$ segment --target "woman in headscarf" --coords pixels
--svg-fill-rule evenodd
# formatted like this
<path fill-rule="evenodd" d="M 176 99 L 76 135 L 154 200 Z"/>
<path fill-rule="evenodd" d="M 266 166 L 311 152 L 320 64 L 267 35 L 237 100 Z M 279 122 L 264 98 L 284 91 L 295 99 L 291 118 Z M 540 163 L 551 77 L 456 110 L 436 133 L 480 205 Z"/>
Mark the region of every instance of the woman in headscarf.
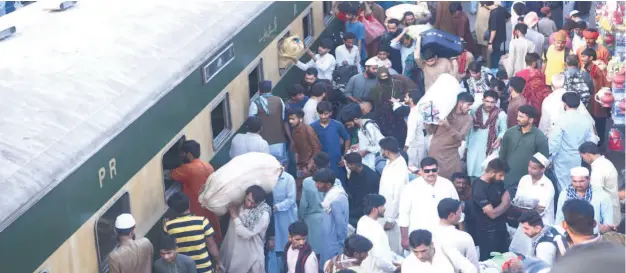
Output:
<path fill-rule="evenodd" d="M 370 93 L 370 99 L 374 100 L 375 116 L 375 120 L 381 131 L 384 136 L 393 136 L 397 139 L 399 143 L 404 143 L 406 139 L 407 127 L 403 117 L 394 113 L 391 98 L 399 99 L 403 99 L 406 93 L 410 88 L 406 81 L 393 78 L 386 67 L 379 67 L 377 72 L 378 80 L 378 84 L 374 87 Z M 406 77 L 402 75 L 393 75 L 398 76 Z"/>
<path fill-rule="evenodd" d="M 266 194 L 262 187 L 254 184 L 245 191 L 245 198 L 242 205 L 229 205 L 228 210 L 231 220 L 222 246 L 220 250 L 220 254 L 225 271 L 231 273 L 265 273 L 265 257 L 264 253 L 265 235 L 270 222 L 272 208 L 265 202 Z"/>

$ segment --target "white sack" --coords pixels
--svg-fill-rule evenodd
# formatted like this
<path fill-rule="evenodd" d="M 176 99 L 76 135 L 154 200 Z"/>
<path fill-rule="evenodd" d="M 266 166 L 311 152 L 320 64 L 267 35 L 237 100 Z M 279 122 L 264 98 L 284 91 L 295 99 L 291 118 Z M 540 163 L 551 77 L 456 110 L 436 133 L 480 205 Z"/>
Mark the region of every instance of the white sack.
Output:
<path fill-rule="evenodd" d="M 403 16 L 405 12 L 409 11 L 413 12 L 417 21 L 427 18 L 431 17 L 431 14 L 428 8 L 426 1 L 422 1 L 416 5 L 414 4 L 399 4 L 391 7 L 386 10 L 386 17 L 390 19 L 396 19 L 401 21 Z"/>
<path fill-rule="evenodd" d="M 457 79 L 452 75 L 444 73 L 439 75 L 437 79 L 420 100 L 418 103 L 418 110 L 425 123 L 430 124 L 438 124 L 446 118 L 455 108 L 457 96 L 461 91 L 461 89 Z"/>
<path fill-rule="evenodd" d="M 264 153 L 250 152 L 236 157 L 210 175 L 199 195 L 199 202 L 206 208 L 219 216 L 223 215 L 227 212 L 227 208 L 230 203 L 242 204 L 245 197 L 245 192 L 247 188 L 253 185 L 258 185 L 262 187 L 266 193 L 270 193 L 274 188 L 281 173 L 282 168 L 278 160 L 272 155 Z"/>

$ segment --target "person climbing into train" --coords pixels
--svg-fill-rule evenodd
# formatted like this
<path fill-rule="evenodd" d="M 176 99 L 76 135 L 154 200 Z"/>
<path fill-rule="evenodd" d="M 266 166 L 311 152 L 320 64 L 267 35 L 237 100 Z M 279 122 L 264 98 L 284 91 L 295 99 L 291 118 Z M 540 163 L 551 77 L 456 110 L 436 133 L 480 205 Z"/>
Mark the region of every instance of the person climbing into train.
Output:
<path fill-rule="evenodd" d="M 222 240 L 222 236 L 219 219 L 215 214 L 203 207 L 198 200 L 202 187 L 206 182 L 208 178 L 214 171 L 213 166 L 209 163 L 204 161 L 199 158 L 201 153 L 200 144 L 194 140 L 189 140 L 184 142 L 182 147 L 183 159 L 184 164 L 171 171 L 170 175 L 172 179 L 179 182 L 182 186 L 182 190 L 190 199 L 190 211 L 195 215 L 207 218 L 215 231 L 214 241 L 219 245 Z"/>

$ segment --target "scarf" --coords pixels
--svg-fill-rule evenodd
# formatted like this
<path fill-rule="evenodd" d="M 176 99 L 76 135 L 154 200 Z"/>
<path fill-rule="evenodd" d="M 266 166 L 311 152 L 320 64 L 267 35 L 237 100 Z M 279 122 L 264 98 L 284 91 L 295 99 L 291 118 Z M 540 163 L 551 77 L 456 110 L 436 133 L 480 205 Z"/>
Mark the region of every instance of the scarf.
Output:
<path fill-rule="evenodd" d="M 484 104 L 481 104 L 477 110 L 476 115 L 474 121 L 474 130 L 483 129 L 488 129 L 488 137 L 486 155 L 488 156 L 492 153 L 493 149 L 493 144 L 497 138 L 496 127 L 497 120 L 498 116 L 501 111 L 501 109 L 495 106 L 493 110 L 489 113 L 489 117 L 487 119 L 483 124 L 483 118 Z"/>
<path fill-rule="evenodd" d="M 579 196 L 576 191 L 571 184 L 570 184 L 566 190 L 566 200 L 575 199 L 579 199 L 584 200 L 590 203 L 591 203 L 592 197 L 592 188 L 590 185 L 586 190 L 584 195 L 581 199 Z"/>
<path fill-rule="evenodd" d="M 340 186 L 334 185 L 326 194 L 323 201 L 322 201 L 321 205 L 325 212 L 326 213 L 330 213 L 331 211 L 330 205 L 340 196 L 343 195 L 347 197 L 347 194 L 344 189 Z"/>
<path fill-rule="evenodd" d="M 468 52 L 467 51 L 463 51 L 461 54 L 459 59 L 458 60 L 458 71 L 460 75 L 465 75 L 466 72 L 467 58 L 468 60 L 467 56 Z"/>
<path fill-rule="evenodd" d="M 247 228 L 247 229 L 252 230 L 259 220 L 265 211 L 266 212 L 270 215 L 272 210 L 268 204 L 264 201 L 263 202 L 259 204 L 255 207 L 251 209 L 248 213 L 242 220 L 243 225 Z"/>
<path fill-rule="evenodd" d="M 478 80 L 473 77 L 470 76 L 467 80 L 468 85 L 470 93 L 473 96 L 478 93 L 482 93 L 483 94 L 487 91 L 489 90 L 489 84 L 487 80 L 488 76 L 487 75 L 484 71 L 481 71 L 481 76 Z"/>
<path fill-rule="evenodd" d="M 256 98 L 254 102 L 259 106 L 262 108 L 265 113 L 266 117 L 267 116 L 271 115 L 268 109 L 268 105 L 269 103 L 267 97 L 271 97 L 273 95 L 270 93 L 265 93 L 261 94 Z"/>
<path fill-rule="evenodd" d="M 312 253 L 313 251 L 312 247 L 306 242 L 303 248 L 304 249 L 300 249 L 298 255 L 296 263 L 295 273 L 305 273 L 305 265 L 308 258 Z M 286 273 L 289 272 L 288 263 L 287 265 L 288 257 L 288 251 L 292 244 L 288 243 L 287 243 L 284 249 L 285 260 L 284 258 L 283 261 L 283 268 L 282 273 Z"/>

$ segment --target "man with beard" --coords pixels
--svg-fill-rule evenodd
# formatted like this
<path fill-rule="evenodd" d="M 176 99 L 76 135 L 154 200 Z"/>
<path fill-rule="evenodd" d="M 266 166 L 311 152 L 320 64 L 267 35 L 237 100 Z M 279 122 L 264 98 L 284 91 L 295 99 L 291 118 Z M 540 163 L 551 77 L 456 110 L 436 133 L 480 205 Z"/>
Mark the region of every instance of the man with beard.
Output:
<path fill-rule="evenodd" d="M 406 81 L 394 79 L 389 73 L 388 69 L 385 67 L 380 67 L 378 70 L 378 85 L 374 87 L 370 93 L 370 97 L 374 102 L 374 106 L 376 113 L 376 123 L 378 124 L 383 135 L 388 136 L 394 136 L 400 143 L 404 143 L 406 139 L 407 127 L 403 117 L 394 114 L 393 109 L 393 103 L 389 100 L 392 98 L 399 99 L 403 99 L 407 91 L 411 90 Z"/>
<path fill-rule="evenodd" d="M 319 268 L 317 255 L 307 241 L 308 233 L 308 226 L 302 221 L 298 221 L 289 225 L 288 232 L 289 230 L 289 241 L 285 247 L 285 264 L 283 265 L 287 272 L 292 273 L 318 273 Z"/>
<path fill-rule="evenodd" d="M 363 211 L 364 215 L 358 221 L 356 233 L 372 241 L 373 247 L 368 256 L 363 262 L 362 267 L 372 273 L 392 273 L 398 271 L 402 257 L 393 252 L 389 246 L 388 238 L 382 226 L 379 224 L 378 219 L 384 217 L 386 200 L 382 195 L 376 194 L 368 194 L 363 199 Z"/>
<path fill-rule="evenodd" d="M 170 175 L 172 179 L 181 183 L 183 192 L 190 197 L 190 212 L 197 216 L 206 217 L 215 231 L 214 235 L 215 241 L 218 245 L 222 241 L 222 237 L 219 218 L 210 211 L 206 209 L 199 203 L 198 198 L 202 187 L 206 182 L 209 176 L 214 172 L 214 168 L 207 162 L 200 159 L 200 144 L 193 140 L 184 141 L 182 152 L 184 153 L 183 160 L 185 164 L 171 171 Z"/>
<path fill-rule="evenodd" d="M 401 267 L 401 272 L 426 272 L 430 273 L 435 272 L 439 273 L 450 272 L 477 273 L 478 269 L 456 249 L 448 247 L 433 241 L 433 236 L 431 232 L 427 230 L 416 230 L 411 233 L 409 238 L 411 253 L 404 261 Z"/>
<path fill-rule="evenodd" d="M 415 92 L 407 92 L 407 99 L 410 109 L 407 120 L 407 137 L 405 143 L 404 150 L 407 154 L 409 159 L 407 163 L 411 166 L 418 167 L 420 162 L 426 155 L 426 151 L 424 131 L 424 124 L 421 118 L 417 104 L 421 96 L 416 90 Z M 400 106 L 394 103 L 395 112 L 398 113 Z"/>
<path fill-rule="evenodd" d="M 361 154 L 354 152 L 348 154 L 344 157 L 346 162 L 347 167 L 351 172 L 346 184 L 346 190 L 349 196 L 350 219 L 349 220 L 350 224 L 356 227 L 359 220 L 364 214 L 363 209 L 363 199 L 366 195 L 380 192 L 379 191 L 380 175 L 371 168 L 363 164 Z"/>
<path fill-rule="evenodd" d="M 477 101 L 482 100 L 484 93 L 490 89 L 490 82 L 493 76 L 484 71 L 482 66 L 480 62 L 476 61 L 472 61 L 468 66 L 468 70 L 470 75 L 464 82 L 466 85 L 467 90 Z"/>
<path fill-rule="evenodd" d="M 543 55 L 543 65 L 542 67 L 545 74 L 546 82 L 547 85 L 551 85 L 551 81 L 553 76 L 557 74 L 562 73 L 566 68 L 566 57 L 572 52 L 571 49 L 566 47 L 566 35 L 564 31 L 561 31 L 553 33 L 554 39 L 554 44 L 550 45 Z"/>
<path fill-rule="evenodd" d="M 399 35 L 403 31 L 400 27 L 400 21 L 396 19 L 390 19 L 386 25 L 386 30 L 381 37 L 380 44 L 383 45 L 390 45 L 391 41 Z M 396 71 L 402 71 L 403 65 L 403 61 L 401 58 L 400 51 L 396 49 L 389 48 L 389 59 L 392 63 L 392 68 Z"/>
<path fill-rule="evenodd" d="M 457 97 L 457 102 L 455 108 L 449 116 L 438 125 L 427 125 L 427 131 L 433 134 L 428 151 L 428 155 L 440 162 L 439 175 L 448 178 L 455 172 L 459 172 L 462 168 L 461 161 L 461 157 L 458 150 L 466 139 L 472 125 L 472 116 L 468 114 L 475 99 L 468 92 L 461 92 Z"/>
<path fill-rule="evenodd" d="M 407 35 L 409 28 L 405 28 L 399 35 L 390 42 L 390 47 L 399 50 L 401 55 L 402 65 L 402 72 L 403 74 L 406 67 L 406 61 L 409 54 L 413 53 L 416 47 L 416 42 L 414 39 Z"/>
<path fill-rule="evenodd" d="M 608 64 L 609 60 L 611 59 L 611 55 L 607 48 L 601 45 L 596 42 L 599 36 L 599 32 L 595 29 L 587 29 L 583 31 L 583 36 L 586 42 L 586 46 L 579 48 L 576 52 L 576 54 L 581 61 L 581 67 L 583 64 L 581 56 L 584 49 L 589 48 L 595 50 L 597 59 L 605 63 L 603 64 Z"/>
<path fill-rule="evenodd" d="M 522 214 L 518 220 L 523 233 L 532 240 L 531 255 L 545 262 L 549 265 L 553 264 L 557 255 L 557 247 L 556 240 L 562 240 L 562 235 L 553 227 L 544 223 L 541 216 L 537 211 L 532 210 Z"/>
<path fill-rule="evenodd" d="M 525 80 L 525 84 L 523 88 L 522 94 L 530 105 L 534 107 L 538 110 L 538 116 L 534 121 L 536 126 L 539 123 L 541 115 L 541 108 L 544 100 L 551 92 L 550 87 L 545 84 L 545 75 L 540 69 L 540 56 L 536 53 L 530 53 L 526 55 L 525 59 L 527 67 L 516 74 L 515 76 L 523 78 Z"/>
<path fill-rule="evenodd" d="M 320 225 L 324 235 L 322 238 L 323 244 L 320 253 L 320 262 L 325 263 L 337 254 L 340 254 L 344 246 L 344 241 L 348 235 L 349 210 L 348 197 L 343 187 L 335 184 L 335 177 L 333 173 L 330 169 L 324 168 L 316 172 L 313 176 L 313 180 L 315 181 L 315 185 L 319 192 L 325 194 L 321 206 L 323 210 L 323 217 Z"/>
<path fill-rule="evenodd" d="M 479 177 L 483 173 L 481 166 L 487 157 L 500 147 L 502 137 L 507 129 L 507 115 L 495 105 L 499 98 L 497 93 L 493 91 L 489 91 L 485 93 L 482 104 L 476 108 L 472 109 L 471 114 L 474 118 L 473 128 L 471 129 L 467 138 L 467 154 L 466 158 L 468 175 L 472 177 Z"/>
<path fill-rule="evenodd" d="M 606 71 L 597 64 L 602 64 L 602 60 L 597 60 L 596 51 L 591 48 L 586 48 L 580 53 L 582 64 L 581 69 L 589 73 L 593 82 L 593 89 L 590 96 L 592 98 L 587 108 L 594 120 L 596 130 L 600 139 L 598 144 L 600 147 L 604 143 L 607 118 L 609 114 L 608 108 L 603 107 L 600 103 L 595 100 L 596 94 L 603 88 L 611 87 L 611 83 L 607 80 Z"/>
<path fill-rule="evenodd" d="M 373 87 L 375 87 L 377 83 L 376 74 L 378 67 L 378 65 L 374 59 L 370 59 L 366 61 L 365 66 L 363 73 L 356 74 L 349 79 L 343 92 L 346 98 L 353 102 L 358 103 L 364 99 L 368 98 L 371 91 Z"/>
<path fill-rule="evenodd" d="M 502 139 L 502 144 L 499 153 L 499 158 L 505 160 L 510 168 L 505 177 L 504 184 L 506 189 L 510 191 L 514 195 L 519 181 L 524 175 L 528 173 L 528 163 L 536 153 L 541 153 L 544 157 L 549 157 L 548 142 L 547 138 L 534 124 L 534 120 L 538 118 L 536 109 L 529 105 L 522 105 L 517 112 L 517 121 L 518 125 L 511 128 L 506 131 Z"/>
<path fill-rule="evenodd" d="M 312 173 L 314 162 L 313 157 L 321 151 L 321 145 L 313 128 L 303 121 L 304 113 L 301 109 L 288 109 L 287 114 L 288 120 L 293 129 L 292 128 L 293 147 L 294 147 L 293 151 L 295 155 L 296 165 L 298 173 L 297 178 L 301 179 L 308 176 Z"/>
<path fill-rule="evenodd" d="M 399 203 L 403 188 L 408 182 L 408 168 L 405 159 L 399 153 L 400 151 L 398 141 L 392 137 L 383 138 L 379 143 L 382 151 L 382 156 L 388 160 L 382 172 L 379 189 L 379 194 L 389 201 L 385 205 L 385 209 L 387 213 L 384 219 L 379 219 L 379 222 L 384 228 L 388 237 L 390 246 L 392 251 L 399 255 L 403 253 L 400 241 L 400 228 L 397 222 L 399 214 Z"/>
<path fill-rule="evenodd" d="M 375 160 L 380 152 L 380 147 L 378 144 L 380 140 L 384 138 L 377 124 L 372 120 L 361 117 L 360 113 L 356 112 L 350 112 L 340 115 L 342 116 L 340 121 L 343 123 L 347 130 L 356 130 L 357 136 L 356 147 L 352 147 L 352 150 L 356 150 L 362 157 L 365 165 L 373 169 L 375 168 Z"/>
<path fill-rule="evenodd" d="M 472 182 L 472 205 L 477 217 L 477 225 L 474 234 L 474 241 L 479 245 L 480 255 L 479 261 L 483 261 L 491 258 L 491 252 L 498 252 L 503 253 L 507 251 L 508 247 L 508 234 L 504 214 L 510 206 L 511 200 L 509 192 L 505 190 L 502 181 L 508 169 L 507 163 L 503 159 L 496 158 L 488 163 L 485 172 Z"/>

